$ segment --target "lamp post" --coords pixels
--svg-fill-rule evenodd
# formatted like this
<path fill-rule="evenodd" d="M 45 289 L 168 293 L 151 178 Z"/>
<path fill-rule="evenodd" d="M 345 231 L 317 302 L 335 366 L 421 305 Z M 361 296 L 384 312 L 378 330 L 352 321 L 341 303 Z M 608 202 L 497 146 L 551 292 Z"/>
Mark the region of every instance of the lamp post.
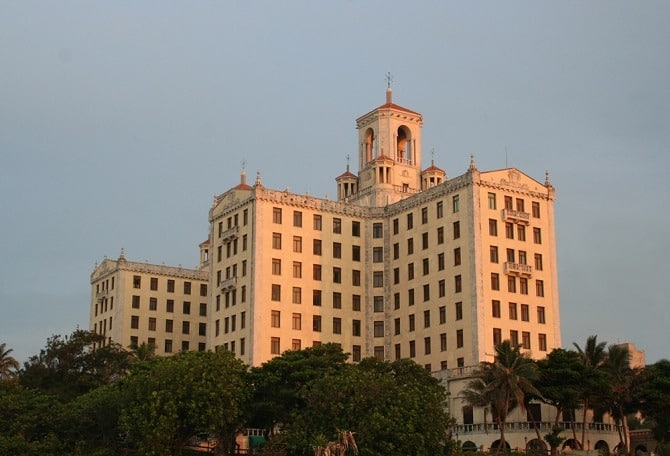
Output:
<path fill-rule="evenodd" d="M 524 436 L 524 452 L 527 452 L 528 448 L 528 444 L 527 443 L 528 437 L 526 436 Z"/>

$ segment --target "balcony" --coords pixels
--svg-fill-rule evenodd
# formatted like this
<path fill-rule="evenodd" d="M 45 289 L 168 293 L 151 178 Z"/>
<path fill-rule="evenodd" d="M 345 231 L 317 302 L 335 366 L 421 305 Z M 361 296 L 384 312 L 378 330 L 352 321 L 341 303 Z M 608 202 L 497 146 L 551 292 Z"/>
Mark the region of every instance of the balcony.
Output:
<path fill-rule="evenodd" d="M 231 277 L 222 281 L 220 285 L 220 288 L 222 292 L 228 291 L 233 289 L 236 288 L 237 281 L 237 277 Z"/>
<path fill-rule="evenodd" d="M 239 228 L 238 226 L 234 226 L 222 232 L 221 235 L 220 239 L 221 243 L 226 243 L 231 241 L 236 238 L 237 238 L 238 234 Z"/>
<path fill-rule="evenodd" d="M 96 293 L 96 298 L 97 300 L 101 300 L 104 298 L 108 296 L 108 291 L 107 289 L 103 289 Z"/>
<path fill-rule="evenodd" d="M 525 264 L 506 262 L 504 265 L 504 274 L 509 275 L 514 275 L 526 277 L 532 277 L 532 266 Z"/>
<path fill-rule="evenodd" d="M 511 209 L 503 209 L 502 213 L 502 217 L 504 221 L 508 221 L 516 223 L 522 223 L 528 225 L 530 224 L 530 214 L 525 212 Z"/>
<path fill-rule="evenodd" d="M 536 427 L 542 432 L 551 432 L 552 428 L 555 424 L 554 422 L 532 422 L 525 421 L 521 422 L 505 422 L 505 432 L 527 432 L 534 431 Z M 454 433 L 462 436 L 481 433 L 486 434 L 494 432 L 499 432 L 499 427 L 497 423 L 478 423 L 476 424 L 461 424 L 453 426 Z M 618 433 L 619 426 L 607 423 L 592 423 L 586 423 L 586 430 L 591 434 L 601 434 Z M 581 432 L 583 426 L 581 422 L 558 422 L 566 431 L 573 430 Z"/>

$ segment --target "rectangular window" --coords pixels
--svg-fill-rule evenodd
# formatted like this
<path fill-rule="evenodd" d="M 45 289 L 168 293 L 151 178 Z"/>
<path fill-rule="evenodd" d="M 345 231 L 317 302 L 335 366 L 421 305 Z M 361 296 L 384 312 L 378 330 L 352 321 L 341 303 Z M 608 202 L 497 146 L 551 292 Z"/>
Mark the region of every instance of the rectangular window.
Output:
<path fill-rule="evenodd" d="M 512 320 L 517 320 L 517 304 L 512 302 L 510 302 L 509 305 L 509 318 Z"/>
<path fill-rule="evenodd" d="M 510 196 L 504 196 L 505 209 L 511 210 L 512 208 L 513 210 L 513 198 Z"/>
<path fill-rule="evenodd" d="M 277 224 L 281 224 L 282 222 L 282 209 L 280 208 L 274 207 L 273 210 L 273 223 Z"/>
<path fill-rule="evenodd" d="M 452 198 L 452 203 L 453 213 L 455 213 L 459 212 L 459 195 L 454 195 Z"/>
<path fill-rule="evenodd" d="M 281 275 L 281 259 L 272 258 L 272 274 L 275 275 Z"/>
<path fill-rule="evenodd" d="M 374 321 L 373 327 L 374 333 L 374 337 L 384 337 L 384 321 Z"/>
<path fill-rule="evenodd" d="M 360 286 L 361 284 L 360 274 L 360 270 L 352 270 L 352 285 L 355 286 Z"/>
<path fill-rule="evenodd" d="M 442 352 L 447 351 L 447 334 L 445 333 L 441 333 L 440 336 L 440 349 Z"/>
<path fill-rule="evenodd" d="M 515 250 L 513 249 L 509 249 L 509 247 L 506 251 L 507 255 L 507 262 L 511 263 L 515 263 Z"/>
<path fill-rule="evenodd" d="M 271 291 L 271 300 L 274 301 L 281 301 L 281 285 L 277 284 L 272 284 Z"/>
<path fill-rule="evenodd" d="M 322 328 L 321 321 L 321 316 L 315 315 L 313 317 L 313 331 L 316 332 L 321 332 Z"/>
<path fill-rule="evenodd" d="M 191 293 L 191 282 L 185 281 L 183 285 L 184 294 L 186 295 L 190 295 Z"/>
<path fill-rule="evenodd" d="M 493 263 L 497 263 L 499 262 L 498 251 L 498 247 L 496 246 L 490 246 L 490 262 Z"/>
<path fill-rule="evenodd" d="M 431 353 L 431 338 L 429 337 L 425 337 L 424 340 L 424 354 L 426 355 L 430 355 Z"/>
<path fill-rule="evenodd" d="M 455 287 L 455 293 L 460 293 L 462 290 L 462 280 L 461 275 L 458 275 L 454 277 Z"/>
<path fill-rule="evenodd" d="M 523 333 L 522 331 L 522 348 L 527 349 L 531 349 L 531 345 L 530 332 L 528 332 L 524 331 Z"/>
<path fill-rule="evenodd" d="M 517 225 L 517 237 L 519 241 L 526 241 L 525 226 L 523 225 Z"/>
<path fill-rule="evenodd" d="M 544 295 L 544 285 L 542 280 L 536 280 L 536 296 L 541 297 L 545 296 Z"/>
<path fill-rule="evenodd" d="M 529 320 L 529 305 L 527 304 L 522 304 L 520 305 L 521 311 L 521 320 L 524 321 L 528 322 Z"/>
<path fill-rule="evenodd" d="M 379 360 L 383 361 L 385 356 L 384 346 L 374 346 L 373 351 L 374 357 Z"/>
<path fill-rule="evenodd" d="M 518 331 L 516 330 L 510 330 L 510 342 L 513 348 L 514 347 L 518 347 L 519 345 Z"/>
<path fill-rule="evenodd" d="M 398 218 L 394 218 L 392 223 L 393 225 L 393 234 L 396 235 L 399 233 L 399 220 Z"/>
<path fill-rule="evenodd" d="M 383 224 L 381 223 L 373 223 L 373 238 L 382 238 L 383 236 Z"/>
<path fill-rule="evenodd" d="M 407 251 L 408 255 L 414 254 L 413 253 L 413 238 L 410 237 L 407 241 Z"/>
<path fill-rule="evenodd" d="M 384 312 L 384 297 L 382 296 L 374 296 L 373 301 L 373 308 L 374 312 Z"/>
<path fill-rule="evenodd" d="M 342 305 L 342 296 L 340 292 L 333 292 L 333 308 L 336 309 L 341 309 Z"/>
<path fill-rule="evenodd" d="M 353 321 L 352 319 L 352 335 L 357 337 L 361 336 L 361 321 L 359 320 L 354 319 Z"/>
<path fill-rule="evenodd" d="M 301 348 L 301 340 L 299 339 L 293 339 L 292 342 L 292 350 L 300 350 Z"/>
<path fill-rule="evenodd" d="M 463 316 L 462 302 L 456 302 L 455 305 L 455 319 L 458 320 L 462 320 Z"/>
<path fill-rule="evenodd" d="M 352 236 L 356 237 L 360 237 L 360 222 L 356 221 L 352 221 Z"/>
<path fill-rule="evenodd" d="M 300 211 L 293 211 L 293 226 L 296 227 L 302 227 L 302 212 Z"/>
<path fill-rule="evenodd" d="M 458 329 L 456 332 L 456 336 L 457 348 L 462 348 L 464 345 L 463 331 L 462 329 Z"/>
<path fill-rule="evenodd" d="M 522 294 L 527 295 L 528 293 L 528 279 L 523 277 L 522 276 L 519 280 L 519 292 Z"/>
<path fill-rule="evenodd" d="M 139 289 L 140 287 L 141 289 L 141 276 L 133 276 L 133 288 Z"/>
<path fill-rule="evenodd" d="M 516 293 L 516 277 L 514 276 L 508 276 L 508 292 L 512 293 Z"/>
<path fill-rule="evenodd" d="M 140 307 L 140 296 L 138 295 L 133 295 L 132 298 L 132 308 L 139 309 Z"/>
<path fill-rule="evenodd" d="M 383 271 L 374 271 L 373 274 L 373 287 L 383 287 Z"/>
<path fill-rule="evenodd" d="M 182 334 L 190 334 L 190 323 L 189 321 L 186 321 L 182 322 Z"/>
<path fill-rule="evenodd" d="M 518 253 L 519 263 L 525 265 L 527 264 L 527 255 L 526 251 L 523 250 L 519 250 Z"/>
<path fill-rule="evenodd" d="M 382 263 L 383 261 L 383 247 L 373 247 L 373 262 L 376 263 Z"/>
<path fill-rule="evenodd" d="M 517 198 L 516 201 L 516 210 L 519 212 L 524 212 L 525 204 L 524 200 L 521 198 Z"/>
<path fill-rule="evenodd" d="M 415 340 L 414 342 L 413 340 L 409 342 L 409 354 L 410 358 L 412 358 L 416 357 L 416 353 Z"/>
<path fill-rule="evenodd" d="M 291 316 L 292 326 L 294 330 L 298 331 L 302 329 L 302 315 L 298 313 L 294 313 L 292 317 Z"/>
<path fill-rule="evenodd" d="M 454 265 L 457 266 L 461 264 L 461 249 L 459 248 L 455 248 L 454 251 Z"/>
<path fill-rule="evenodd" d="M 361 309 L 361 296 L 356 294 L 352 295 L 352 310 L 355 311 L 360 311 Z"/>
<path fill-rule="evenodd" d="M 444 243 L 444 228 L 442 227 L 438 227 L 437 230 L 437 244 L 439 245 Z"/>
<path fill-rule="evenodd" d="M 422 261 L 422 265 L 423 275 L 428 275 L 429 273 L 429 260 L 428 258 L 424 258 Z"/>
<path fill-rule="evenodd" d="M 293 236 L 293 252 L 300 253 L 302 252 L 302 237 L 300 236 Z"/>
<path fill-rule="evenodd" d="M 491 289 L 494 290 L 498 290 L 500 289 L 499 278 L 499 274 L 497 273 L 491 273 Z"/>
<path fill-rule="evenodd" d="M 301 288 L 299 287 L 293 287 L 292 290 L 292 303 L 297 304 L 301 304 Z"/>
<path fill-rule="evenodd" d="M 510 222 L 506 222 L 505 224 L 506 236 L 507 239 L 514 239 L 514 224 Z"/>
<path fill-rule="evenodd" d="M 537 311 L 537 320 L 539 324 L 544 324 L 546 323 L 545 318 L 545 308 L 542 306 L 538 306 Z"/>
<path fill-rule="evenodd" d="M 342 330 L 341 325 L 341 318 L 337 317 L 333 317 L 333 334 L 341 334 Z"/>
<path fill-rule="evenodd" d="M 542 243 L 541 234 L 541 230 L 539 227 L 535 227 L 534 229 L 533 227 L 533 242 L 536 244 L 540 244 Z"/>
<path fill-rule="evenodd" d="M 460 238 L 460 222 L 458 221 L 454 222 L 453 223 L 453 239 L 457 239 Z"/>
<path fill-rule="evenodd" d="M 496 318 L 500 318 L 501 316 L 501 310 L 500 301 L 498 300 L 492 300 L 492 317 Z"/>
<path fill-rule="evenodd" d="M 425 310 L 424 313 L 424 328 L 429 328 L 430 326 L 430 310 Z"/>
<path fill-rule="evenodd" d="M 201 336 L 206 336 L 206 323 L 199 323 L 199 327 L 198 334 Z"/>
<path fill-rule="evenodd" d="M 157 309 L 157 298 L 152 297 L 152 298 L 149 299 L 149 310 L 152 311 L 156 311 Z"/>
<path fill-rule="evenodd" d="M 547 351 L 547 345 L 546 334 L 539 334 L 538 336 L 538 340 L 539 350 L 542 351 Z"/>
<path fill-rule="evenodd" d="M 200 296 L 202 297 L 206 297 L 207 295 L 207 284 L 201 284 L 200 287 Z"/>
<path fill-rule="evenodd" d="M 322 302 L 322 294 L 321 290 L 313 290 L 313 305 L 316 306 L 321 306 Z"/>
<path fill-rule="evenodd" d="M 400 309 L 400 293 L 396 292 L 395 294 L 394 292 L 394 309 L 396 310 Z"/>
<path fill-rule="evenodd" d="M 183 314 L 186 315 L 190 315 L 191 303 L 188 301 L 184 301 L 183 304 Z"/>
<path fill-rule="evenodd" d="M 438 257 L 438 270 L 441 271 L 445 269 L 445 260 L 444 253 L 439 253 L 437 259 Z"/>
<path fill-rule="evenodd" d="M 322 270 L 321 265 L 317 264 L 314 264 L 313 267 L 313 280 L 320 281 L 322 277 Z"/>
<path fill-rule="evenodd" d="M 158 278 L 152 277 L 150 280 L 150 289 L 153 291 L 157 291 L 158 289 Z"/>
<path fill-rule="evenodd" d="M 411 332 L 415 331 L 415 316 L 414 314 L 410 314 L 408 317 L 408 323 L 409 331 Z"/>
<path fill-rule="evenodd" d="M 156 331 L 156 318 L 152 317 L 151 316 L 148 320 L 148 330 L 151 331 Z"/>
<path fill-rule="evenodd" d="M 166 339 L 165 342 L 164 349 L 165 353 L 171 353 L 172 351 L 172 340 L 170 339 Z"/>
<path fill-rule="evenodd" d="M 488 195 L 488 208 L 491 209 L 495 210 L 496 208 L 496 194 L 494 193 L 489 192 Z"/>
<path fill-rule="evenodd" d="M 494 219 L 489 219 L 489 235 L 493 236 L 497 236 L 497 221 Z"/>
<path fill-rule="evenodd" d="M 423 287 L 423 301 L 426 302 L 430 300 L 430 285 L 428 284 L 424 284 Z"/>
<path fill-rule="evenodd" d="M 355 362 L 360 362 L 361 360 L 361 346 L 359 345 L 353 345 L 352 350 L 352 361 Z"/>
<path fill-rule="evenodd" d="M 322 255 L 322 241 L 318 239 L 314 239 L 313 242 L 313 254 L 318 256 Z"/>
<path fill-rule="evenodd" d="M 341 283 L 342 275 L 341 268 L 337 267 L 333 267 L 333 283 L 337 283 L 337 284 Z"/>
<path fill-rule="evenodd" d="M 399 243 L 394 243 L 393 246 L 393 259 L 395 260 L 399 259 Z"/>
<path fill-rule="evenodd" d="M 167 282 L 167 292 L 174 293 L 175 287 L 175 281 L 170 279 Z"/>
<path fill-rule="evenodd" d="M 407 215 L 407 229 L 409 230 L 413 228 L 413 215 L 414 214 L 410 213 L 408 214 Z"/>
<path fill-rule="evenodd" d="M 542 271 L 543 269 L 543 265 L 542 254 L 535 254 L 534 257 L 534 266 L 536 271 Z"/>
<path fill-rule="evenodd" d="M 322 229 L 322 216 L 317 214 L 314 214 L 313 217 L 313 229 L 316 231 L 321 231 Z"/>
<path fill-rule="evenodd" d="M 165 332 L 170 333 L 174 332 L 173 331 L 173 320 L 169 319 L 167 319 L 165 323 Z"/>
<path fill-rule="evenodd" d="M 276 310 L 272 310 L 271 313 L 271 327 L 277 328 L 281 327 L 281 324 L 280 311 Z"/>
<path fill-rule="evenodd" d="M 414 279 L 414 263 L 409 263 L 408 266 L 408 280 L 410 280 Z"/>
<path fill-rule="evenodd" d="M 421 222 L 422 224 L 426 224 L 428 221 L 428 209 L 427 207 L 423 207 L 421 210 Z"/>
<path fill-rule="evenodd" d="M 428 248 L 428 233 L 426 232 L 422 234 L 422 249 L 425 250 Z"/>
<path fill-rule="evenodd" d="M 414 306 L 415 302 L 415 298 L 414 289 L 409 289 L 408 292 L 408 305 L 410 306 Z"/>
<path fill-rule="evenodd" d="M 333 218 L 333 233 L 337 234 L 341 234 L 341 223 L 342 223 L 340 218 Z"/>
<path fill-rule="evenodd" d="M 341 258 L 342 254 L 341 243 L 337 242 L 333 242 L 333 258 Z"/>
<path fill-rule="evenodd" d="M 271 354 L 275 354 L 276 355 L 280 354 L 280 338 L 278 337 L 272 337 L 271 340 Z"/>
<path fill-rule="evenodd" d="M 273 233 L 272 242 L 272 248 L 275 249 L 281 249 L 281 233 L 275 233 L 277 232 Z"/>
<path fill-rule="evenodd" d="M 499 328 L 493 328 L 493 341 L 494 347 L 500 345 L 502 342 L 502 330 Z"/>
<path fill-rule="evenodd" d="M 293 262 L 293 278 L 302 278 L 302 263 L 300 262 Z"/>
<path fill-rule="evenodd" d="M 532 216 L 535 218 L 540 218 L 540 206 L 539 202 L 532 202 L 532 207 L 531 205 L 532 212 Z"/>
<path fill-rule="evenodd" d="M 443 203 L 442 201 L 438 201 L 436 204 L 436 218 L 439 219 L 443 217 Z"/>
<path fill-rule="evenodd" d="M 446 324 L 446 306 L 440 306 L 438 310 L 439 310 L 439 324 Z"/>
<path fill-rule="evenodd" d="M 394 321 L 394 335 L 399 335 L 401 331 L 400 318 L 395 318 Z"/>
<path fill-rule="evenodd" d="M 393 283 L 395 284 L 399 284 L 400 278 L 400 269 L 398 268 L 394 268 L 393 273 L 394 280 Z"/>

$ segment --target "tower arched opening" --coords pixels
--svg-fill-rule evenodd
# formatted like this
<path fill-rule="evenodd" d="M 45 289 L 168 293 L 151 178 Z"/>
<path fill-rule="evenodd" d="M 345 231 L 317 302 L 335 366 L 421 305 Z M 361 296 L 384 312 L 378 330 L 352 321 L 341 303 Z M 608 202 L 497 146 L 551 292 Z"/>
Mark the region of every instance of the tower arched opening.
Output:
<path fill-rule="evenodd" d="M 375 140 L 375 136 L 373 128 L 368 128 L 365 134 L 364 146 L 365 150 L 366 164 L 373 160 L 374 156 Z"/>
<path fill-rule="evenodd" d="M 412 153 L 411 141 L 412 139 L 410 130 L 405 126 L 401 126 L 397 129 L 396 136 L 396 160 L 398 163 L 409 164 L 413 164 Z"/>

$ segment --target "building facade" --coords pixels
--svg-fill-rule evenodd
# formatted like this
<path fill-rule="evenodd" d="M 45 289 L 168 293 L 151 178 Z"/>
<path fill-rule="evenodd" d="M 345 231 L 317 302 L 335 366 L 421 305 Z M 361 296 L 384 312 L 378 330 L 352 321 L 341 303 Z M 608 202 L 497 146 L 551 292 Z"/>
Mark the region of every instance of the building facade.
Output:
<path fill-rule="evenodd" d="M 115 342 L 127 348 L 135 348 L 144 343 L 153 346 L 157 355 L 167 355 L 185 350 L 205 350 L 207 341 L 208 285 L 207 271 L 200 269 L 187 269 L 127 261 L 123 251 L 117 260 L 106 259 L 94 269 L 90 279 L 91 285 L 90 331 L 107 336 L 105 343 Z"/>

